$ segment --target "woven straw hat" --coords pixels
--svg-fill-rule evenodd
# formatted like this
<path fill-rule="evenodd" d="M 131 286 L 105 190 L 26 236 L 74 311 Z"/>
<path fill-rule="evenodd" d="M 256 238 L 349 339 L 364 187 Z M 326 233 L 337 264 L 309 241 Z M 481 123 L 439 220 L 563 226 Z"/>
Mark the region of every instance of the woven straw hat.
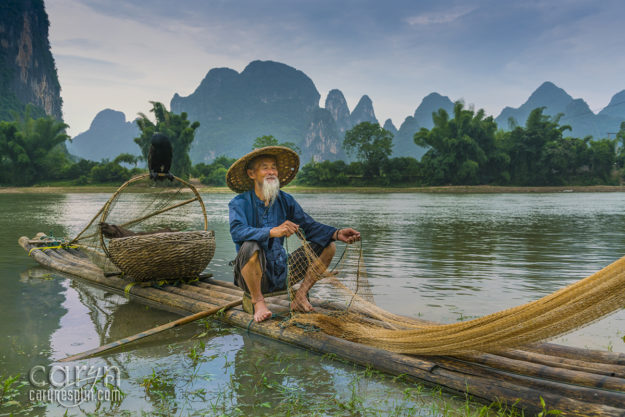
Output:
<path fill-rule="evenodd" d="M 254 150 L 236 161 L 229 169 L 226 175 L 226 179 L 228 187 L 235 192 L 240 193 L 253 189 L 254 183 L 247 173 L 248 165 L 252 160 L 262 155 L 273 156 L 276 160 L 280 187 L 283 187 L 293 180 L 299 169 L 299 157 L 296 152 L 289 148 L 280 146 L 269 146 Z"/>

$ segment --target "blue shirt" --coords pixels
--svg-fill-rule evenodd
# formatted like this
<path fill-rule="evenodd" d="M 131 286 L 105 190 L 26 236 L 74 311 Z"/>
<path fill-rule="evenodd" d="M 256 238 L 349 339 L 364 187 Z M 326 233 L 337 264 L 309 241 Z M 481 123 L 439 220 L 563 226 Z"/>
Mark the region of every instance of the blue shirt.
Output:
<path fill-rule="evenodd" d="M 239 194 L 229 202 L 229 210 L 230 232 L 238 253 L 243 241 L 256 241 L 264 251 L 266 259 L 266 268 L 265 273 L 270 283 L 269 291 L 274 291 L 285 288 L 287 271 L 287 253 L 283 246 L 285 238 L 269 238 L 270 230 L 288 220 L 300 226 L 308 241 L 314 242 L 324 247 L 329 244 L 336 228 L 317 222 L 304 212 L 302 208 L 290 194 L 280 191 L 273 205 L 267 208 L 263 201 L 258 198 L 253 190 Z"/>

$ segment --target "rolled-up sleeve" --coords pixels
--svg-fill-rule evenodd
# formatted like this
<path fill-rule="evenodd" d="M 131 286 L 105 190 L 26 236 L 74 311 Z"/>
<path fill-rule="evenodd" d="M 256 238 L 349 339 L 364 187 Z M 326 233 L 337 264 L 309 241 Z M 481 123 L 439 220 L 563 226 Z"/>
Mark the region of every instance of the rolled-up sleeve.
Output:
<path fill-rule="evenodd" d="M 229 212 L 230 232 L 233 240 L 237 245 L 241 245 L 244 241 L 255 241 L 266 245 L 270 235 L 271 227 L 264 227 L 258 228 L 249 225 L 245 214 L 244 205 L 244 200 L 240 199 L 233 199 L 229 204 Z"/>

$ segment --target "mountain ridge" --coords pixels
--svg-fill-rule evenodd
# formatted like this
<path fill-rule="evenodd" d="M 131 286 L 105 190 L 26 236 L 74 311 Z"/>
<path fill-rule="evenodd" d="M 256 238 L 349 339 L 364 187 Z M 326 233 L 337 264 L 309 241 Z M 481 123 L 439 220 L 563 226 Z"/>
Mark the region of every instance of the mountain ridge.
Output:
<path fill-rule="evenodd" d="M 184 98 L 175 92 L 169 106 L 174 113 L 187 112 L 189 119 L 201 122 L 191 152 L 192 162 L 208 162 L 220 155 L 238 158 L 249 151 L 255 138 L 264 135 L 272 135 L 281 142 L 292 142 L 301 148 L 301 161 L 345 159 L 345 155 L 341 147 L 345 131 L 362 121 L 378 123 L 373 102 L 367 94 L 363 95 L 351 112 L 341 90 L 334 88 L 327 93 L 324 108 L 319 105 L 320 95 L 312 80 L 303 72 L 285 64 L 271 61 L 252 61 L 241 73 L 228 68 L 214 68 L 209 70 L 193 93 Z M 546 107 L 545 114 L 553 116 L 563 113 L 559 123 L 571 125 L 573 131 L 566 134 L 581 137 L 591 134 L 596 138 L 618 131 L 621 121 L 625 120 L 625 89 L 615 94 L 608 105 L 598 113 L 594 114 L 583 99 L 573 97 L 552 82 L 546 80 L 517 108 L 506 106 L 495 119 L 501 129 L 509 130 L 508 119 L 512 117 L 517 125 L 524 125 L 528 115 L 535 107 Z M 383 124 L 394 135 L 393 156 L 411 156 L 419 159 L 426 150 L 414 145 L 413 136 L 419 129 L 433 127 L 432 114 L 442 108 L 452 116 L 454 100 L 437 92 L 432 92 L 424 97 L 414 111 L 397 128 L 389 118 Z M 121 132 L 123 125 L 130 123 L 117 117 L 116 122 L 110 117 L 111 131 Z M 83 133 L 75 138 L 76 143 L 86 138 Z"/>

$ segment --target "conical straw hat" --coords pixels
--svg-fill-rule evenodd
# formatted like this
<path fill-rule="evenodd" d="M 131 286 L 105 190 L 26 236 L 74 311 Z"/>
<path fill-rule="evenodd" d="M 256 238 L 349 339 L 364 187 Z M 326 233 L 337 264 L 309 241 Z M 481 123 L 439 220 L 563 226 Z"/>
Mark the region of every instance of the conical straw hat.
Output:
<path fill-rule="evenodd" d="M 270 156 L 276 159 L 280 187 L 283 187 L 293 180 L 297 173 L 299 168 L 299 157 L 296 152 L 289 148 L 280 146 L 269 146 L 254 150 L 236 161 L 229 169 L 226 175 L 226 179 L 228 187 L 235 192 L 240 193 L 253 189 L 254 183 L 247 173 L 248 166 L 251 161 L 260 156 Z"/>

